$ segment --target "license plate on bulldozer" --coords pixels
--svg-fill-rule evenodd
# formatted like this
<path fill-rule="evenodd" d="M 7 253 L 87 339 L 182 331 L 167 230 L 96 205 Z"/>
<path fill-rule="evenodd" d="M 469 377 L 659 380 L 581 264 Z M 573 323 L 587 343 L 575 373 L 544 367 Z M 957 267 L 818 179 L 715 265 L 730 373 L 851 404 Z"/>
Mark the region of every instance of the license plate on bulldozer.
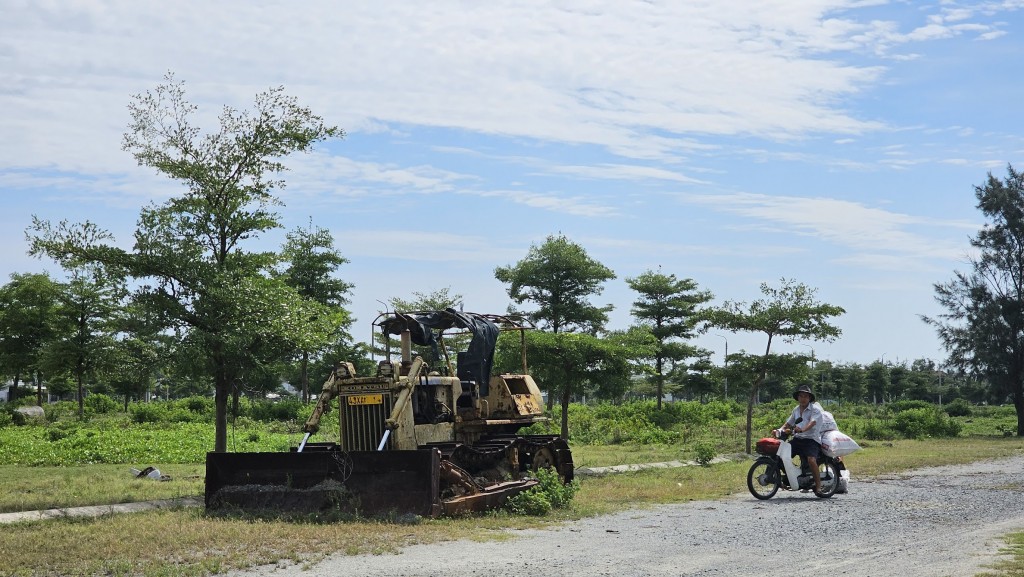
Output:
<path fill-rule="evenodd" d="M 368 395 L 352 395 L 347 397 L 348 401 L 348 405 L 377 405 L 383 403 L 383 394 L 370 394 Z"/>

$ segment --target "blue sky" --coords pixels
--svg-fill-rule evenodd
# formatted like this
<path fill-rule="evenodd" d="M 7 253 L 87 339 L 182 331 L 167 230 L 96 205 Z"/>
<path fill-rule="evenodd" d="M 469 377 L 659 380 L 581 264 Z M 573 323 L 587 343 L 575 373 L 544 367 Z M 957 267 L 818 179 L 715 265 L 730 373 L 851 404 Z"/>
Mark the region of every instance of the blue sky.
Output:
<path fill-rule="evenodd" d="M 364 340 L 383 300 L 450 287 L 472 312 L 503 312 L 509 299 L 493 268 L 515 263 L 550 234 L 564 234 L 618 274 L 594 301 L 616 305 L 610 328 L 628 327 L 634 294 L 623 280 L 653 269 L 694 280 L 722 301 L 758 299 L 760 284 L 789 277 L 817 288 L 820 300 L 845 307 L 839 341 L 778 346 L 838 362 L 904 361 L 945 356 L 933 332 L 918 316 L 938 314 L 931 287 L 965 268 L 969 237 L 982 225 L 973 187 L 1024 163 L 1021 103 L 1024 99 L 1024 0 L 985 2 L 784 1 L 438 2 L 45 1 L 0 0 L 0 273 L 60 270 L 51 262 L 29 258 L 24 233 L 33 214 L 49 220 L 94 221 L 129 248 L 139 207 L 174 195 L 176 185 L 136 165 L 120 145 L 131 95 L 154 89 L 171 70 L 201 110 L 197 122 L 211 128 L 222 105 L 247 109 L 256 93 L 277 85 L 348 134 L 289 161 L 281 228 L 262 240 L 277 247 L 288 230 L 310 223 L 330 229 L 348 263 L 339 274 L 353 284 L 354 336 Z M 698 339 L 720 361 L 727 339 L 730 350 L 763 351 L 764 337 L 717 332 Z"/>

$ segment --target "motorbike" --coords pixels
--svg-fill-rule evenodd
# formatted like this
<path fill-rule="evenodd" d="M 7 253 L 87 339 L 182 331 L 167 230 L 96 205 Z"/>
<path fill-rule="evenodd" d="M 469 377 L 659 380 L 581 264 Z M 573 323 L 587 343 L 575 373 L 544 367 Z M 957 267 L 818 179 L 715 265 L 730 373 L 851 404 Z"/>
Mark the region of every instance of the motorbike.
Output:
<path fill-rule="evenodd" d="M 774 496 L 780 488 L 787 490 L 813 490 L 814 484 L 813 473 L 804 462 L 799 466 L 793 462 L 792 447 L 788 441 L 789 433 L 775 430 L 775 437 L 761 439 L 757 444 L 758 457 L 748 471 L 747 485 L 750 492 L 756 499 L 765 500 Z M 822 453 L 818 461 L 821 491 L 813 491 L 818 498 L 830 498 L 836 493 L 840 483 L 841 471 L 844 467 L 840 458 L 832 457 Z"/>

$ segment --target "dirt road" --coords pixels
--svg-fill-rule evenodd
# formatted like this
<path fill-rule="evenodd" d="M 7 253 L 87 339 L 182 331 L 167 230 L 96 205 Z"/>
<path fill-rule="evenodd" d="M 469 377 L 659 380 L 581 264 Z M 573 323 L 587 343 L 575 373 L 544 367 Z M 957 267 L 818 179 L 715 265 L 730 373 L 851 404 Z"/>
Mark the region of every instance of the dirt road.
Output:
<path fill-rule="evenodd" d="M 579 577 L 806 575 L 868 577 L 970 577 L 992 562 L 1006 532 L 1024 529 L 1024 456 L 972 465 L 924 469 L 905 476 L 859 480 L 854 469 L 849 493 L 821 501 L 810 494 L 782 492 L 769 501 L 757 501 L 746 493 L 718 501 L 671 505 L 582 520 L 550 530 L 516 532 L 510 541 L 473 542 L 469 540 L 408 547 L 396 555 L 335 556 L 311 567 L 279 566 L 232 573 L 231 577 L 307 577 L 315 575 L 348 575 L 391 577 L 459 576 L 520 577 L 525 575 Z M 788 562 L 799 570 L 786 572 L 782 563 L 789 545 L 801 539 L 818 544 L 820 558 Z"/>

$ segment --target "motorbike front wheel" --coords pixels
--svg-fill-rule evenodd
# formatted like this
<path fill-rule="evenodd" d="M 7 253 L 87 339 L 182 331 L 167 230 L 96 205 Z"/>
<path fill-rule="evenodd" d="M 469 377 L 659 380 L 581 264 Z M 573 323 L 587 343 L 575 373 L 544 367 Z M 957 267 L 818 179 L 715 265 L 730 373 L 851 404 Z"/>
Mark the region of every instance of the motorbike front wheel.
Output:
<path fill-rule="evenodd" d="M 833 496 L 838 488 L 840 476 L 839 471 L 832 460 L 823 458 L 823 462 L 819 464 L 820 473 L 820 479 L 821 491 L 815 491 L 815 495 L 821 498 L 829 498 Z"/>
<path fill-rule="evenodd" d="M 757 499 L 765 500 L 774 496 L 780 488 L 781 480 L 780 474 L 777 465 L 773 459 L 761 457 L 757 459 L 753 464 L 748 472 L 747 479 L 747 485 L 750 492 Z"/>

